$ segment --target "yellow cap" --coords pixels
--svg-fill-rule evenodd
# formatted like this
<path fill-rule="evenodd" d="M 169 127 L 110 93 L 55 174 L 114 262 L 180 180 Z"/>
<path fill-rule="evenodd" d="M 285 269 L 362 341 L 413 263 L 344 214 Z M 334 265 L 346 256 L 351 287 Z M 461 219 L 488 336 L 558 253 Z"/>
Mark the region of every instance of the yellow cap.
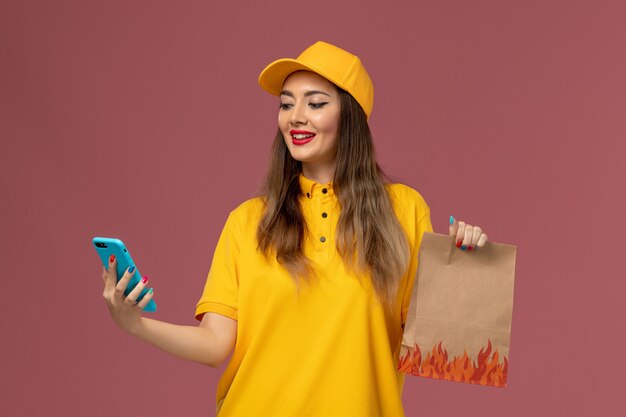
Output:
<path fill-rule="evenodd" d="M 372 81 L 358 57 L 333 45 L 319 41 L 306 49 L 295 59 L 288 58 L 276 60 L 267 66 L 261 73 L 258 80 L 259 84 L 263 89 L 276 96 L 280 95 L 284 81 L 291 73 L 301 70 L 307 70 L 317 73 L 347 92 L 351 94 L 360 105 L 369 119 L 372 110 L 374 93 Z"/>

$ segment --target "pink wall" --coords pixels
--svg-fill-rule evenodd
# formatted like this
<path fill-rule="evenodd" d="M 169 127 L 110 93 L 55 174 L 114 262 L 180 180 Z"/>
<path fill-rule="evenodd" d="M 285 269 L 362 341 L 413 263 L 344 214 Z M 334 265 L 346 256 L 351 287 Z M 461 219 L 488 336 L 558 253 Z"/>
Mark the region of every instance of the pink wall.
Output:
<path fill-rule="evenodd" d="M 214 246 L 228 212 L 258 189 L 275 129 L 277 101 L 255 85 L 263 65 L 278 57 L 293 55 L 320 38 L 360 54 L 376 84 L 376 103 L 371 121 L 381 162 L 391 174 L 418 189 L 430 204 L 436 232 L 446 233 L 448 215 L 483 226 L 491 240 L 519 245 L 508 389 L 497 389 L 410 378 L 405 386 L 406 415 L 529 416 L 625 416 L 624 272 L 617 264 L 623 258 L 626 113 L 626 7 L 622 1 L 406 1 L 229 2 L 79 1 L 3 1 L 0 5 L 0 198 L 1 329 L 0 416 L 212 415 L 218 371 L 174 359 L 123 334 L 113 325 L 101 296 L 100 264 L 89 242 L 93 235 L 116 235 L 127 241 L 142 272 L 150 277 L 159 306 L 158 319 L 192 325 L 194 308 L 202 289 Z"/>

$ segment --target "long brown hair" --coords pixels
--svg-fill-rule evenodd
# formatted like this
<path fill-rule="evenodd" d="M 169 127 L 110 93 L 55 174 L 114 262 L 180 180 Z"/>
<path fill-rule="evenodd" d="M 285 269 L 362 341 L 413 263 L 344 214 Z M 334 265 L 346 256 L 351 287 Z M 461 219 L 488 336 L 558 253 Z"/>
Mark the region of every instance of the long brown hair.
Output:
<path fill-rule="evenodd" d="M 369 273 L 373 287 L 381 303 L 390 310 L 394 303 L 399 281 L 407 269 L 410 255 L 406 236 L 394 212 L 390 198 L 385 187 L 386 178 L 376 161 L 372 137 L 364 111 L 352 96 L 337 86 L 341 102 L 341 109 L 338 146 L 333 186 L 341 208 L 337 229 L 337 249 L 347 267 L 355 271 Z M 300 278 L 310 281 L 314 277 L 312 264 L 303 253 L 306 225 L 300 207 L 299 198 L 301 194 L 299 179 L 302 169 L 301 163 L 291 157 L 279 128 L 273 146 L 269 168 L 264 186 L 265 210 L 257 231 L 258 247 L 267 257 L 276 256 L 278 262 L 284 265 L 298 283 Z"/>

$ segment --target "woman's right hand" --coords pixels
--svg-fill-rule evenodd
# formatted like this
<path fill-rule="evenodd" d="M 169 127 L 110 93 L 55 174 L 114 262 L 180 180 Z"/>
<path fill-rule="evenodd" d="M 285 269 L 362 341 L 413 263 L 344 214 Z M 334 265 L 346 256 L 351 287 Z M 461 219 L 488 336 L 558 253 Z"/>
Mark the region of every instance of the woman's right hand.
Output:
<path fill-rule="evenodd" d="M 148 277 L 143 277 L 127 297 L 124 294 L 129 282 L 135 272 L 134 265 L 127 269 L 119 282 L 117 282 L 116 261 L 115 257 L 112 255 L 109 260 L 108 270 L 103 267 L 102 276 L 104 284 L 104 289 L 103 296 L 106 302 L 113 320 L 121 329 L 132 334 L 138 334 L 142 326 L 141 313 L 143 309 L 153 297 L 153 293 L 152 288 L 148 291 L 138 304 L 136 300 L 145 287 L 148 281 Z"/>

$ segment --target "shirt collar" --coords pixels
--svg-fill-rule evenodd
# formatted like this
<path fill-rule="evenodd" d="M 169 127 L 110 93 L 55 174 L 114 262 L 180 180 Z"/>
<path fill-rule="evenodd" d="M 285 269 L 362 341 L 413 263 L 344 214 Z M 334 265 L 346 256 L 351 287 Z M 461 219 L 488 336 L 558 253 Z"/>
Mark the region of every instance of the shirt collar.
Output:
<path fill-rule="evenodd" d="M 316 194 L 321 195 L 329 196 L 333 194 L 332 187 L 332 183 L 323 184 L 319 184 L 301 174 L 300 174 L 299 178 L 300 188 L 304 196 L 308 198 L 313 198 Z M 326 190 L 326 192 L 323 191 Z"/>

